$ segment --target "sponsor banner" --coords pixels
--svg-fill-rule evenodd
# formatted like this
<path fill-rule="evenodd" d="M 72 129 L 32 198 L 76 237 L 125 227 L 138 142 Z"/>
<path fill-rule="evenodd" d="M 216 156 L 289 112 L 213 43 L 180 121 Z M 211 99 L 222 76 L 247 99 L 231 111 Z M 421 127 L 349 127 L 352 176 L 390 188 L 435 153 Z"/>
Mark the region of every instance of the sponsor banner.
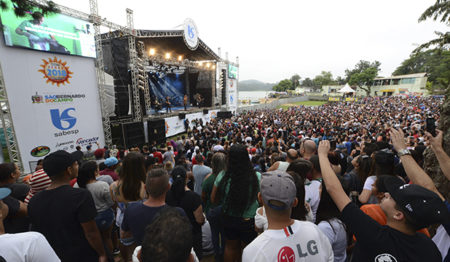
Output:
<path fill-rule="evenodd" d="M 5 79 L 5 84 L 19 148 L 26 173 L 32 171 L 32 167 L 36 161 L 57 150 L 65 150 L 71 152 L 75 150 L 76 146 L 81 146 L 84 151 L 86 146 L 98 142 L 100 146 L 104 146 L 104 139 L 94 60 L 75 56 L 58 55 L 30 50 L 7 48 L 0 40 L 0 61 Z"/>
<path fill-rule="evenodd" d="M 344 99 L 346 100 L 345 101 L 355 102 L 359 100 L 356 98 L 348 97 Z"/>
<path fill-rule="evenodd" d="M 202 119 L 204 123 L 209 122 L 217 117 L 217 112 L 220 110 L 210 110 L 207 115 L 202 112 L 187 114 L 185 118 L 180 120 L 178 116 L 174 117 L 165 118 L 166 133 L 166 137 L 170 137 L 186 132 L 186 130 L 184 124 L 185 119 L 190 120 L 189 121 L 191 127 L 193 126 L 192 121 L 193 120 L 198 119 Z"/>
<path fill-rule="evenodd" d="M 340 98 L 339 97 L 329 97 L 329 99 L 327 100 L 332 101 L 338 101 L 336 102 L 340 101 Z"/>

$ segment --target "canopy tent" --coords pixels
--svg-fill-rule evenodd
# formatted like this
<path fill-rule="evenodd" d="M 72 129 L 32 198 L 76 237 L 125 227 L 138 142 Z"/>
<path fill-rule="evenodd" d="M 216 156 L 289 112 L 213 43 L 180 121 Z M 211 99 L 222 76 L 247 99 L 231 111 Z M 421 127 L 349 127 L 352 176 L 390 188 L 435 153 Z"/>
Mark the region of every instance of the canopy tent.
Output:
<path fill-rule="evenodd" d="M 344 93 L 353 93 L 356 91 L 354 90 L 350 87 L 348 83 L 346 83 L 344 87 L 337 92 Z"/>

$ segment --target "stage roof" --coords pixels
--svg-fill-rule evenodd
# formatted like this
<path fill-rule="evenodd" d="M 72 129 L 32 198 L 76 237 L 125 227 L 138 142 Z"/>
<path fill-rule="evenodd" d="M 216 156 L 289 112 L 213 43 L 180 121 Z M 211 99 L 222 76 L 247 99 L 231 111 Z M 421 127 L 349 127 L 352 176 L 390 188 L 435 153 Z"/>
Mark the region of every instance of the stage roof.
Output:
<path fill-rule="evenodd" d="M 157 53 L 162 54 L 171 53 L 173 57 L 180 55 L 182 55 L 183 59 L 187 59 L 191 61 L 197 61 L 212 60 L 221 61 L 221 58 L 199 38 L 199 44 L 196 50 L 192 51 L 186 45 L 183 38 L 183 30 L 136 30 L 137 40 L 145 43 L 147 53 L 150 48 L 155 48 Z M 106 34 L 102 34 L 102 39 L 109 39 L 123 37 L 120 31 L 114 31 Z"/>

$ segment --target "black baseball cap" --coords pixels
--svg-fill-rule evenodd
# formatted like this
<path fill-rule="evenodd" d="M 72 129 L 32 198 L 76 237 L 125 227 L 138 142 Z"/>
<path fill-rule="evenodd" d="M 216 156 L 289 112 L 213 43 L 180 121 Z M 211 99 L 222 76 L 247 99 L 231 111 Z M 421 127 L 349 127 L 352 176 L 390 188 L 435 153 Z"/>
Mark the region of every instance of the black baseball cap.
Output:
<path fill-rule="evenodd" d="M 69 167 L 75 162 L 77 161 L 76 157 L 74 155 L 67 152 L 63 150 L 60 150 L 50 154 L 44 158 L 43 164 L 43 168 L 46 173 L 50 177 L 58 175 L 64 171 Z"/>
<path fill-rule="evenodd" d="M 440 197 L 435 193 L 421 186 L 412 184 L 407 184 L 399 185 L 395 177 L 385 179 L 384 183 L 387 190 L 400 208 L 412 221 L 413 224 L 419 228 L 423 228 L 433 224 L 442 223 L 448 221 L 449 217 L 447 207 Z"/>

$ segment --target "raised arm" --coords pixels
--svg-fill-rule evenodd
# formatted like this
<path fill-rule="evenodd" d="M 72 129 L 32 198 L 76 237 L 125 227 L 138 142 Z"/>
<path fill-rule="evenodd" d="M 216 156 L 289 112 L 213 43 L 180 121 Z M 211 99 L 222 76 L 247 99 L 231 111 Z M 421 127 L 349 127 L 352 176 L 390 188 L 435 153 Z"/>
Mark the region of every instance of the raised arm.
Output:
<path fill-rule="evenodd" d="M 443 173 L 447 178 L 449 181 L 450 179 L 450 158 L 446 153 L 443 148 L 442 144 L 443 140 L 443 131 L 436 129 L 436 137 L 433 137 L 430 133 L 426 132 L 426 134 L 430 142 L 431 146 L 431 147 L 437 158 L 439 163 L 439 165 Z"/>
<path fill-rule="evenodd" d="M 432 180 L 418 164 L 410 154 L 402 154 L 400 158 L 406 173 L 410 180 L 415 184 L 419 185 L 428 189 L 438 194 L 441 199 L 445 202 L 445 198 L 440 194 Z M 405 139 L 404 138 L 404 134 L 402 130 L 398 130 L 391 128 L 390 134 L 391 140 L 395 150 L 399 152 L 406 149 Z"/>
<path fill-rule="evenodd" d="M 324 140 L 319 143 L 318 154 L 320 163 L 320 167 L 322 172 L 322 176 L 328 192 L 332 198 L 339 210 L 342 211 L 351 201 L 345 192 L 337 176 L 333 170 L 330 163 L 328 159 L 328 153 L 330 149 L 330 143 L 328 140 Z"/>

